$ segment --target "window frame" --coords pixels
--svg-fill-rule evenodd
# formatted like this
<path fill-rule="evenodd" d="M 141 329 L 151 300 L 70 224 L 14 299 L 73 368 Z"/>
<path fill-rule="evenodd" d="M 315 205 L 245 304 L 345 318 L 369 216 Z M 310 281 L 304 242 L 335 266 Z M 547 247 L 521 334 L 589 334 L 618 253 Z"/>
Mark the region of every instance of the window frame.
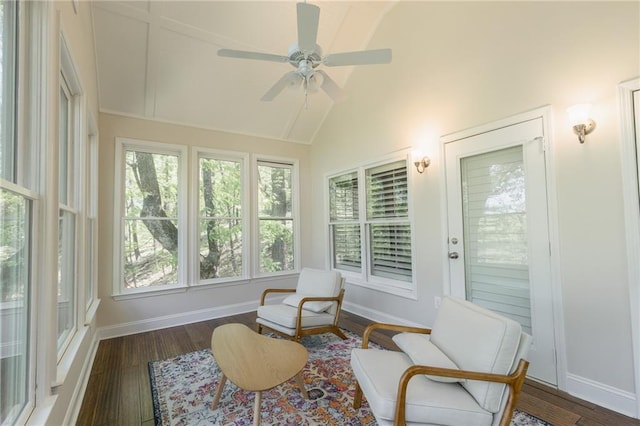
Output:
<path fill-rule="evenodd" d="M 415 227 L 413 217 L 413 173 L 410 152 L 404 150 L 403 152 L 390 154 L 371 161 L 361 163 L 355 166 L 327 173 L 324 178 L 326 238 L 327 267 L 343 274 L 350 284 L 407 298 L 417 300 Z M 361 268 L 360 272 L 334 267 L 334 244 L 332 227 L 337 223 L 330 218 L 330 180 L 357 171 L 358 185 L 358 205 L 359 209 L 358 222 L 360 226 L 361 248 Z M 411 238 L 411 249 L 412 275 L 409 281 L 373 275 L 372 270 L 372 253 L 370 232 L 372 224 L 380 223 L 405 223 L 409 225 Z M 405 161 L 407 172 L 407 214 L 406 218 L 378 220 L 380 219 L 368 219 L 367 212 L 368 201 L 367 196 L 367 170 L 391 164 L 399 161 Z"/>
<path fill-rule="evenodd" d="M 200 253 L 200 223 L 201 219 L 199 202 L 200 180 L 200 160 L 204 158 L 225 161 L 234 161 L 240 164 L 241 207 L 242 213 L 240 220 L 242 224 L 242 271 L 240 276 L 234 277 L 226 277 L 202 280 L 200 276 L 200 262 L 191 261 L 190 276 L 190 281 L 194 287 L 201 286 L 216 285 L 246 281 L 250 278 L 251 268 L 251 258 L 250 253 L 251 234 L 250 175 L 250 157 L 248 153 L 210 149 L 202 147 L 193 147 L 191 167 L 192 190 L 188 214 L 190 221 L 189 255 L 190 259 L 199 259 Z"/>
<path fill-rule="evenodd" d="M 20 7 L 16 13 L 14 33 L 17 38 L 17 47 L 13 53 L 14 62 L 13 69 L 11 94 L 13 99 L 11 146 L 13 161 L 10 179 L 0 178 L 0 187 L 30 202 L 29 210 L 28 285 L 29 298 L 25 302 L 25 307 L 29 310 L 24 337 L 26 341 L 28 353 L 25 360 L 25 401 L 12 415 L 13 423 L 25 424 L 36 408 L 36 397 L 47 394 L 49 382 L 43 380 L 47 373 L 35 368 L 42 359 L 46 364 L 55 357 L 55 352 L 46 352 L 50 346 L 42 342 L 48 341 L 53 329 L 42 314 L 52 311 L 47 307 L 40 306 L 41 294 L 47 292 L 40 284 L 50 284 L 44 263 L 49 252 L 46 245 L 46 210 L 43 195 L 46 191 L 46 153 L 49 147 L 49 128 L 47 124 L 48 108 L 44 107 L 48 99 L 49 76 L 42 72 L 41 64 L 49 51 L 48 20 L 49 5 L 45 2 L 8 2 Z"/>
<path fill-rule="evenodd" d="M 188 286 L 189 271 L 188 262 L 189 251 L 187 238 L 189 231 L 187 218 L 188 214 L 188 147 L 184 145 L 171 144 L 120 137 L 116 137 L 115 151 L 114 208 L 114 221 L 113 274 L 114 278 L 112 294 L 116 300 L 125 299 L 129 296 L 137 296 L 147 294 L 165 294 L 184 291 Z M 152 286 L 129 289 L 124 288 L 123 272 L 124 273 L 123 251 L 124 235 L 125 175 L 126 171 L 125 156 L 127 151 L 137 151 L 161 155 L 172 155 L 178 158 L 178 188 L 185 188 L 178 193 L 178 212 L 177 221 L 178 229 L 183 231 L 178 233 L 178 247 L 184 247 L 187 249 L 178 250 L 178 267 L 176 283 L 159 286 Z"/>
<path fill-rule="evenodd" d="M 58 95 L 62 89 L 68 100 L 67 120 L 66 175 L 64 182 L 60 182 L 60 169 L 58 173 L 58 227 L 63 212 L 73 216 L 73 229 L 65 230 L 69 238 L 62 244 L 69 249 L 68 253 L 71 258 L 68 262 L 70 270 L 65 270 L 64 274 L 71 274 L 72 281 L 69 295 L 72 299 L 70 328 L 62 340 L 58 340 L 57 349 L 57 360 L 59 365 L 77 333 L 84 304 L 80 300 L 81 291 L 80 287 L 83 253 L 81 236 L 84 207 L 84 196 L 81 183 L 84 177 L 85 167 L 83 159 L 84 148 L 83 143 L 83 134 L 85 111 L 85 104 L 84 93 L 70 52 L 67 45 L 64 34 L 60 30 L 59 37 L 59 70 Z M 61 200 L 59 196 L 61 183 L 65 184 L 66 200 Z M 60 128 L 58 134 L 58 159 L 60 146 Z M 56 312 L 56 323 L 60 319 Z M 75 177 L 74 171 L 79 172 Z M 59 274 L 64 272 L 58 269 Z"/>
<path fill-rule="evenodd" d="M 252 276 L 256 278 L 281 276 L 294 274 L 300 272 L 300 236 L 299 203 L 300 196 L 299 191 L 299 160 L 290 158 L 274 156 L 258 155 L 253 155 L 252 162 L 253 180 L 251 185 L 253 205 L 251 211 L 253 224 L 252 247 L 253 258 L 252 267 Z M 259 189 L 258 168 L 261 163 L 268 164 L 290 168 L 291 172 L 291 213 L 293 240 L 293 269 L 272 272 L 260 272 L 260 265 L 261 252 L 260 243 L 260 238 Z"/>
<path fill-rule="evenodd" d="M 84 324 L 89 325 L 94 318 L 100 302 L 98 298 L 98 210 L 99 174 L 99 139 L 96 121 L 92 114 L 88 113 L 87 120 L 84 162 L 85 167 L 84 192 L 84 215 L 83 222 L 84 228 L 83 249 L 84 259 L 83 266 L 85 271 L 82 276 L 84 280 Z"/>

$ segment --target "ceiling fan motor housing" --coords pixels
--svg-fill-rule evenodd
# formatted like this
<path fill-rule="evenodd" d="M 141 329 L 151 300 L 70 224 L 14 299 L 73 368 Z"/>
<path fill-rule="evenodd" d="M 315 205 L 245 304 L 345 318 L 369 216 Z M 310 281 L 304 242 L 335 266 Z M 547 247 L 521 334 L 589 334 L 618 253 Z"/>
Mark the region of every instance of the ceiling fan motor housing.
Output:
<path fill-rule="evenodd" d="M 289 63 L 296 68 L 300 68 L 300 62 L 307 61 L 311 64 L 312 68 L 316 68 L 322 61 L 322 51 L 320 47 L 316 44 L 314 50 L 310 52 L 306 52 L 299 48 L 297 44 L 294 44 L 289 47 L 288 52 Z"/>

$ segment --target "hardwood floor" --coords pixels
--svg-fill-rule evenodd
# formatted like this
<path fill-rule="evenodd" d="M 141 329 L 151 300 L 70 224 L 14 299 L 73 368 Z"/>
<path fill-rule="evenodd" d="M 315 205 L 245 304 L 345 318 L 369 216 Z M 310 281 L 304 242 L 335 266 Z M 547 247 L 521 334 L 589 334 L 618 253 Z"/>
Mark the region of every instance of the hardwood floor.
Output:
<path fill-rule="evenodd" d="M 158 360 L 209 347 L 212 330 L 221 324 L 239 322 L 255 329 L 255 311 L 244 314 L 106 340 L 100 342 L 87 387 L 77 423 L 82 426 L 125 425 L 154 425 L 154 420 L 149 378 L 147 367 L 148 361 Z M 587 426 L 640 426 L 640 421 L 622 415 L 527 379 L 518 404 L 519 408 L 556 426 L 574 425 Z M 361 335 L 370 320 L 343 311 L 339 326 Z M 374 333 L 372 340 L 390 349 L 395 348 L 389 333 Z"/>

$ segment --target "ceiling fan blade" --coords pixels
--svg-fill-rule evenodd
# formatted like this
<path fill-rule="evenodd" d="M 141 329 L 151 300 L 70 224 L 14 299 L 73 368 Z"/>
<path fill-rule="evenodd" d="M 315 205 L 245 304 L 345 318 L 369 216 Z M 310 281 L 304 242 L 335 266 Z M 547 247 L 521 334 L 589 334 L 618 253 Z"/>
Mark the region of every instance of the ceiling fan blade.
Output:
<path fill-rule="evenodd" d="M 373 64 L 386 64 L 391 62 L 392 57 L 392 53 L 391 49 L 378 49 L 376 50 L 358 51 L 333 54 L 327 55 L 323 60 L 323 64 L 330 67 L 335 66 L 362 65 Z"/>
<path fill-rule="evenodd" d="M 336 84 L 334 80 L 329 77 L 325 72 L 321 70 L 315 71 L 323 76 L 323 81 L 321 85 L 321 89 L 325 91 L 329 97 L 331 97 L 334 102 L 340 102 L 346 100 L 346 95 L 344 91 Z"/>
<path fill-rule="evenodd" d="M 320 10 L 318 6 L 306 3 L 297 3 L 297 15 L 298 37 L 298 48 L 303 51 L 310 52 L 315 52 Z"/>
<path fill-rule="evenodd" d="M 224 57 L 228 57 L 244 59 L 250 59 L 267 61 L 278 62 L 288 62 L 289 58 L 285 56 L 279 55 L 262 53 L 258 52 L 245 51 L 226 49 L 218 49 L 218 56 Z"/>
<path fill-rule="evenodd" d="M 291 71 L 282 76 L 260 99 L 262 101 L 271 101 L 278 95 L 287 87 L 298 85 L 302 83 L 303 78 L 295 71 Z"/>

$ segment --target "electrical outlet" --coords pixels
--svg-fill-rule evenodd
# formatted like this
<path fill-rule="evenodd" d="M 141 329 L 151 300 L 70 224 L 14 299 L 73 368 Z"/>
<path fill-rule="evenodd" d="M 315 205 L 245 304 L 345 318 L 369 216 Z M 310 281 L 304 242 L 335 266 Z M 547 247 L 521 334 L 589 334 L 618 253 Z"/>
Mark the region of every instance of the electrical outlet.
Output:
<path fill-rule="evenodd" d="M 435 296 L 434 299 L 434 303 L 435 309 L 439 309 L 440 308 L 441 302 L 442 300 L 440 296 Z"/>

